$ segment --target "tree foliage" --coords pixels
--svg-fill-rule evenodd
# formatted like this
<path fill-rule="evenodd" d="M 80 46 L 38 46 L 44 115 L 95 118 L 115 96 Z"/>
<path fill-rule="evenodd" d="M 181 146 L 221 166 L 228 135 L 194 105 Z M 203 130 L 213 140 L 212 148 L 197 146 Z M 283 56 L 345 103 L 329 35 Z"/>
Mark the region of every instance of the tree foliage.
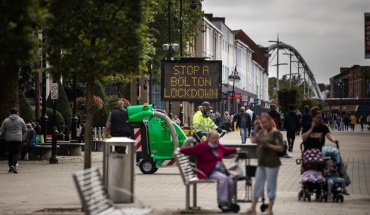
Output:
<path fill-rule="evenodd" d="M 96 80 L 100 81 L 105 77 L 115 74 L 119 74 L 127 77 L 138 76 L 147 69 L 146 65 L 149 54 L 153 54 L 153 50 L 148 35 L 148 25 L 150 10 L 153 6 L 150 0 L 118 0 L 104 1 L 96 0 L 74 1 L 66 1 L 50 0 L 48 7 L 50 15 L 46 29 L 48 59 L 50 64 L 53 65 L 50 70 L 54 77 L 70 77 L 75 73 L 79 78 L 83 77 L 86 82 L 87 90 L 86 96 L 87 100 L 85 139 L 85 169 L 91 166 L 91 128 L 93 121 L 93 91 Z"/>
<path fill-rule="evenodd" d="M 279 110 L 283 112 L 284 113 L 288 111 L 288 106 L 291 104 L 297 107 L 299 102 L 297 89 L 293 88 L 294 89 L 286 89 L 286 88 L 278 91 Z"/>
<path fill-rule="evenodd" d="M 42 11 L 39 7 L 39 1 L 35 0 L 4 0 L 0 2 L 0 71 L 1 75 L 0 84 L 2 88 L 0 91 L 0 96 L 1 100 L 0 105 L 0 120 L 2 121 L 8 114 L 8 110 L 12 107 L 18 107 L 18 77 L 19 67 L 24 63 L 33 57 L 34 57 L 37 39 L 36 41 L 33 35 L 34 27 L 41 23 L 42 19 Z"/>
<path fill-rule="evenodd" d="M 19 110 L 20 118 L 21 116 L 26 123 L 35 121 L 35 115 L 33 110 L 32 109 L 30 104 L 22 91 L 19 91 Z"/>
<path fill-rule="evenodd" d="M 153 67 L 153 71 L 157 79 L 159 78 L 161 67 L 161 61 L 168 56 L 168 51 L 162 50 L 162 44 L 169 44 L 168 19 L 168 4 L 169 0 L 158 0 L 156 4 L 151 8 L 151 15 L 150 33 L 152 36 L 152 40 L 155 50 L 155 54 L 152 58 Z M 203 17 L 204 14 L 200 7 L 195 10 L 190 9 L 190 1 L 183 0 L 183 50 L 184 56 L 189 56 L 190 53 L 187 53 L 186 47 L 195 47 L 194 40 L 200 30 L 201 26 L 198 21 Z M 180 44 L 180 0 L 171 0 L 171 27 L 170 31 L 172 38 L 172 43 Z M 174 56 L 180 56 L 179 48 L 174 54 Z"/>

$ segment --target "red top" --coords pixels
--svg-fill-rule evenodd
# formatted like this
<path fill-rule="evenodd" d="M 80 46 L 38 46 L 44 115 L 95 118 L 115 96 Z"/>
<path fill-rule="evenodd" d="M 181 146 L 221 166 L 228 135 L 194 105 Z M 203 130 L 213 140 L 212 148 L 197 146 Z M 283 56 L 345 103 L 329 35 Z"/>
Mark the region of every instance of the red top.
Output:
<path fill-rule="evenodd" d="M 198 172 L 197 173 L 198 178 L 201 179 L 206 179 L 212 171 L 216 166 L 217 162 L 222 160 L 225 156 L 227 156 L 236 152 L 236 149 L 223 146 L 224 145 L 218 144 L 218 145 L 216 149 L 218 153 L 219 157 L 217 158 L 208 144 L 206 141 L 195 145 L 191 147 L 185 147 L 180 149 L 181 153 L 185 154 L 186 155 L 192 155 L 196 157 L 196 168 L 203 172 L 206 176 Z"/>

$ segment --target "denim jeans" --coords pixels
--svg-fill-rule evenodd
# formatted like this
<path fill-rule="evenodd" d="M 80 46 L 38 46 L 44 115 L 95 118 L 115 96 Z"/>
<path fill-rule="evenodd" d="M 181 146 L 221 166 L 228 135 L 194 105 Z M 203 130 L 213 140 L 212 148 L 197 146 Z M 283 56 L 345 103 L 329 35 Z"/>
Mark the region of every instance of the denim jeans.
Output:
<path fill-rule="evenodd" d="M 265 183 L 267 183 L 267 195 L 269 199 L 275 199 L 276 197 L 277 178 L 278 176 L 279 167 L 272 168 L 270 167 L 258 166 L 256 171 L 254 189 L 254 197 L 261 198 L 265 197 L 264 196 L 264 191 Z"/>
<path fill-rule="evenodd" d="M 240 133 L 242 144 L 245 144 L 247 139 L 248 129 L 246 128 L 238 128 L 240 129 Z"/>

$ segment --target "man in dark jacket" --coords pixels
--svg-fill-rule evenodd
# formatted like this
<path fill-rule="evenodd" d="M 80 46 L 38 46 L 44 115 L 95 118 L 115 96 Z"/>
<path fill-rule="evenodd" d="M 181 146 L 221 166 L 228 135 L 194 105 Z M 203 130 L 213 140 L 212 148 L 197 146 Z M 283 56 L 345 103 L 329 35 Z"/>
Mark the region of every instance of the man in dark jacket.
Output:
<path fill-rule="evenodd" d="M 289 110 L 285 115 L 284 122 L 284 126 L 287 132 L 288 151 L 292 153 L 295 139 L 296 134 L 300 131 L 299 130 L 300 125 L 299 124 L 299 120 L 298 116 L 294 110 L 294 106 L 293 105 L 289 105 Z"/>
<path fill-rule="evenodd" d="M 117 108 L 113 109 L 108 118 L 106 125 L 106 135 L 110 135 L 113 137 L 130 137 L 131 135 L 131 129 L 128 123 L 128 114 L 126 109 L 124 109 L 124 102 L 122 101 L 118 101 L 117 104 Z"/>
<path fill-rule="evenodd" d="M 237 116 L 237 126 L 240 130 L 240 133 L 242 144 L 245 144 L 247 139 L 248 132 L 248 128 L 251 127 L 251 118 L 249 114 L 245 112 L 245 107 L 243 107 L 242 106 L 241 111 Z"/>

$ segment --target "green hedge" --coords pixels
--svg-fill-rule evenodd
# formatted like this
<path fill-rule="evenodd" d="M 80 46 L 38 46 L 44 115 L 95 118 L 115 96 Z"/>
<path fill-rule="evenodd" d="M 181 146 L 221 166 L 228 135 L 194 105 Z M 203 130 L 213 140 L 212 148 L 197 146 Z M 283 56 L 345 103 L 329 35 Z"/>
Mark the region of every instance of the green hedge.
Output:
<path fill-rule="evenodd" d="M 52 132 L 52 130 L 55 125 L 53 121 L 53 109 L 51 108 L 47 108 L 46 111 L 48 117 L 47 128 L 48 132 L 46 133 L 51 134 Z M 65 121 L 62 115 L 59 111 L 56 111 L 56 124 L 57 128 L 59 128 L 61 123 L 61 122 Z"/>
<path fill-rule="evenodd" d="M 105 127 L 107 119 L 110 113 L 110 109 L 106 107 L 104 107 L 98 110 L 94 110 L 93 126 L 94 127 Z"/>
<path fill-rule="evenodd" d="M 21 90 L 19 93 L 19 112 L 20 116 L 26 123 L 35 121 L 35 113 L 24 94 Z"/>

